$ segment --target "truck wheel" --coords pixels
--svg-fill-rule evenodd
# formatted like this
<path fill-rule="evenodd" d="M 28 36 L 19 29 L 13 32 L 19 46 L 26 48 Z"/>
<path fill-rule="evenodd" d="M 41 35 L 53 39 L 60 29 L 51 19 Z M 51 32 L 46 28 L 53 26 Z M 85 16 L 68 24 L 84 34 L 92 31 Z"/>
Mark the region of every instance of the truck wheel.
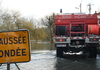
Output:
<path fill-rule="evenodd" d="M 87 52 L 84 54 L 86 57 L 86 58 L 90 58 L 90 54 L 91 53 Z"/>
<path fill-rule="evenodd" d="M 61 47 L 57 47 L 56 50 L 56 56 L 59 57 L 63 57 L 63 48 Z"/>
<path fill-rule="evenodd" d="M 96 58 L 97 54 L 97 48 L 96 47 L 92 47 L 91 50 L 91 56 L 89 57 L 93 58 Z"/>
<path fill-rule="evenodd" d="M 97 54 L 97 47 L 88 47 L 87 49 L 87 53 L 85 50 L 86 53 L 85 54 L 87 58 L 96 58 Z"/>
<path fill-rule="evenodd" d="M 97 48 L 95 47 L 91 47 L 88 49 L 87 56 L 89 58 L 96 58 L 97 54 Z"/>

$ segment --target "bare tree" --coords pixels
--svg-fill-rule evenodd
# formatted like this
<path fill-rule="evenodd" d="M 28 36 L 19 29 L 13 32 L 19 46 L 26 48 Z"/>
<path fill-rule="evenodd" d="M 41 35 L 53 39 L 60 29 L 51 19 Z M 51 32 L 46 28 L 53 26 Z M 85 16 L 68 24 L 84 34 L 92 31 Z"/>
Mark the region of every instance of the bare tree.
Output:
<path fill-rule="evenodd" d="M 18 29 L 22 28 L 20 27 L 21 23 L 22 19 L 21 21 L 21 16 L 20 12 L 16 11 L 11 11 L 12 15 L 12 21 L 15 25 L 16 30 L 17 29 Z"/>
<path fill-rule="evenodd" d="M 44 20 L 42 17 L 41 22 L 41 23 L 49 29 L 50 40 L 52 44 L 53 40 L 53 30 L 54 22 L 54 18 L 55 14 L 53 13 L 52 15 L 48 16 L 46 16 Z"/>
<path fill-rule="evenodd" d="M 25 17 L 21 17 L 21 16 L 20 12 L 16 11 L 6 10 L 2 10 L 1 8 L 0 13 L 0 31 L 5 31 L 14 30 L 21 29 L 25 29 L 29 30 L 31 38 L 31 39 L 40 40 L 44 40 L 42 39 L 46 38 L 47 35 L 46 34 L 44 30 L 44 28 L 39 28 L 37 24 L 36 26 L 37 21 L 33 18 L 27 19 Z"/>

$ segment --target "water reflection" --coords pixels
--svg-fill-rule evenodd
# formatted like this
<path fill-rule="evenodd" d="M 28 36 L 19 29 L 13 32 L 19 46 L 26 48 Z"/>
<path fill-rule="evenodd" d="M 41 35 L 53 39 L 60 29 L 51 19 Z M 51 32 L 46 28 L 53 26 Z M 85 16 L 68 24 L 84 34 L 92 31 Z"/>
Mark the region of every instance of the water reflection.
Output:
<path fill-rule="evenodd" d="M 55 49 L 54 44 L 50 44 L 49 42 L 32 42 L 31 45 L 32 50 L 31 53 L 32 53 L 31 56 L 31 61 L 26 63 L 18 63 L 18 65 L 20 69 L 21 70 L 100 70 L 100 55 L 98 55 L 96 59 L 86 58 L 85 58 L 78 56 L 65 56 L 65 58 L 57 58 L 56 55 L 56 51 L 53 49 Z M 11 70 L 18 70 L 17 67 L 13 64 L 11 64 Z M 0 67 L 0 70 L 7 70 L 6 68 L 6 64 L 2 64 L 4 65 Z"/>
<path fill-rule="evenodd" d="M 56 65 L 55 66 L 56 70 L 100 70 L 100 67 L 99 69 L 100 63 L 99 63 L 97 64 L 98 60 L 96 63 L 96 59 L 86 59 L 78 58 L 77 60 L 77 57 L 72 57 L 74 58 L 69 59 L 69 57 L 65 58 L 57 58 Z M 99 64 L 99 67 L 98 65 Z"/>
<path fill-rule="evenodd" d="M 97 68 L 99 68 L 100 70 L 100 55 L 97 55 L 96 64 Z"/>
<path fill-rule="evenodd" d="M 42 41 L 39 42 L 31 41 L 31 50 L 54 50 L 55 49 L 54 44 L 55 43 L 45 42 L 40 42 Z"/>
<path fill-rule="evenodd" d="M 65 58 L 56 58 L 56 53 L 52 53 L 52 49 L 53 51 L 55 49 L 54 44 L 52 44 L 48 42 L 32 42 L 32 50 L 36 53 L 41 53 L 39 54 L 43 53 L 50 54 L 51 51 L 51 54 L 55 56 L 55 58 L 53 58 L 57 61 L 53 62 L 54 69 L 53 67 L 52 70 L 66 70 L 64 69 L 73 70 L 98 70 L 99 69 L 100 70 L 100 55 L 98 55 L 96 59 L 87 58 L 80 56 L 65 56 Z M 43 50 L 47 50 L 48 51 L 43 51 Z"/>
<path fill-rule="evenodd" d="M 55 50 L 50 50 L 52 51 L 48 50 L 43 50 L 39 51 L 35 50 L 37 51 L 33 51 L 33 54 L 31 54 L 31 61 L 27 63 L 18 63 L 18 65 L 20 69 L 21 70 L 100 70 L 99 65 L 100 65 L 100 61 L 98 63 L 98 61 L 99 59 L 80 59 L 82 58 L 78 59 L 76 59 L 80 57 L 75 57 L 71 58 L 72 56 L 68 58 L 69 57 L 65 58 L 58 58 L 54 55 L 56 54 Z M 11 70 L 18 70 L 16 66 L 13 64 L 11 64 Z M 3 65 L 0 69 L 1 70 L 6 70 L 6 65 Z"/>

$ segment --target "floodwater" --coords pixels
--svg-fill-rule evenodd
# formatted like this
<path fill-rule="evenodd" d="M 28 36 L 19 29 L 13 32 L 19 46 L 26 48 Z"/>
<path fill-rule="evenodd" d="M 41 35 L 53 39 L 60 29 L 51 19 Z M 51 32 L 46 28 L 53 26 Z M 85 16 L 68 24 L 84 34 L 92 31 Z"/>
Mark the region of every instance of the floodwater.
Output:
<path fill-rule="evenodd" d="M 31 60 L 30 62 L 22 63 L 17 63 L 18 67 L 19 65 L 20 70 L 100 70 L 100 54 L 99 56 L 98 54 L 96 59 L 90 58 L 84 58 L 80 56 L 67 56 L 64 58 L 60 58 L 56 57 L 56 52 L 54 47 L 48 42 L 37 42 L 39 43 L 33 42 L 31 45 Z M 16 64 L 10 64 L 10 70 L 18 70 L 16 66 L 14 65 Z M 6 69 L 7 65 L 5 64 L 3 64 L 0 68 L 0 70 L 7 70 L 7 67 Z"/>

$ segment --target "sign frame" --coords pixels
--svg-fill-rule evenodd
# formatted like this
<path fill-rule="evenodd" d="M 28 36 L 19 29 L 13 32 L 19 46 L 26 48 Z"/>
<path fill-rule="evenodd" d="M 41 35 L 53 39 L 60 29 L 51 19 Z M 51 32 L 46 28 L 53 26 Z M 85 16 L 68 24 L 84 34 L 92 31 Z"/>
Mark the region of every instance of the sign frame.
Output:
<path fill-rule="evenodd" d="M 24 57 L 24 56 L 27 57 L 25 60 L 23 60 L 22 59 L 17 61 L 12 61 L 12 60 L 10 60 L 10 57 L 4 57 L 6 59 L 10 60 L 10 61 L 4 61 L 4 62 L 0 62 L 0 64 L 8 64 L 8 63 L 24 63 L 24 62 L 29 62 L 31 60 L 31 52 L 30 51 L 31 50 L 31 47 L 30 47 L 30 34 L 29 31 L 27 29 L 19 29 L 19 30 L 14 30 L 14 31 L 0 31 L 0 35 L 1 35 L 1 33 L 12 33 L 15 32 L 17 34 L 18 31 L 20 33 L 20 32 L 27 32 L 25 33 L 27 35 L 27 40 L 25 39 L 25 37 L 23 38 L 24 42 L 26 42 L 27 45 L 27 47 L 24 48 L 28 48 L 25 50 L 25 49 L 22 49 L 22 51 L 21 52 L 23 52 L 23 56 L 22 57 L 18 56 L 18 58 L 14 58 L 14 57 L 12 59 L 14 58 L 16 60 L 16 59 L 20 59 L 21 58 Z M 3 50 L 1 49 L 2 46 L 0 46 L 0 50 Z M 27 53 L 25 54 L 25 51 L 28 52 L 28 54 Z M 2 37 L 0 36 L 0 40 Z M 19 54 L 19 52 L 16 53 Z M 0 59 L 0 61 L 3 61 Z M 12 47 L 12 46 L 9 46 Z M 27 56 L 24 55 L 27 55 Z M 23 34 L 24 35 L 24 33 Z M 22 45 L 24 45 L 22 44 Z M 21 38 L 20 38 L 21 39 Z M 20 41 L 21 42 L 21 41 Z M 11 54 L 10 55 L 11 55 Z M 16 56 L 17 57 L 17 56 Z M 1 58 L 1 57 L 0 57 Z M 23 58 L 24 59 L 24 58 Z"/>

